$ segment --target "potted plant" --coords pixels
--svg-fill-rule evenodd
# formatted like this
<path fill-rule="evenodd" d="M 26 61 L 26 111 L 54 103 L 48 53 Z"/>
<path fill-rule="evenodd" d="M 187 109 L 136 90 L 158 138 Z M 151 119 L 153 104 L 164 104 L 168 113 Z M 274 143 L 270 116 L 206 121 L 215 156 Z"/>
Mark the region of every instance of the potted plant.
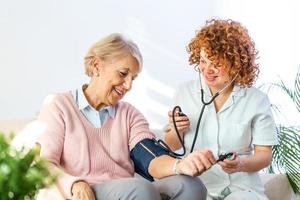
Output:
<path fill-rule="evenodd" d="M 271 164 L 268 168 L 269 173 L 281 173 L 286 174 L 290 184 L 296 194 L 300 195 L 300 118 L 297 120 L 299 124 L 290 124 L 288 118 L 289 113 L 285 113 L 283 110 L 283 105 L 282 107 L 278 104 L 272 104 L 272 110 L 275 118 L 279 144 L 273 147 L 272 151 L 273 153 L 273 159 Z M 289 88 L 281 79 L 279 83 L 266 84 L 261 88 L 267 89 L 267 93 L 271 94 L 275 91 L 277 99 L 281 92 L 285 95 L 290 102 L 296 114 L 300 114 L 300 66 L 296 76 L 294 87 L 293 89 Z M 271 102 L 275 99 L 270 98 Z"/>
<path fill-rule="evenodd" d="M 51 175 L 47 167 L 46 161 L 39 157 L 40 149 L 39 144 L 30 149 L 27 148 L 17 149 L 10 145 L 11 138 L 9 139 L 3 135 L 5 134 L 0 133 L 0 192 L 1 190 L 0 200 L 30 200 L 34 198 L 38 190 L 44 187 L 48 186 L 54 182 L 55 177 Z"/>

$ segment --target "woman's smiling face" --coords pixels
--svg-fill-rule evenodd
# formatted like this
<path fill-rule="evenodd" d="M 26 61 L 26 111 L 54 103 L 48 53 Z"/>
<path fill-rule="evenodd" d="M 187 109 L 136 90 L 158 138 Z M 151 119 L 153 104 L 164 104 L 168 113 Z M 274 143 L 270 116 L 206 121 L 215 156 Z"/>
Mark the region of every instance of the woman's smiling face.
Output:
<path fill-rule="evenodd" d="M 137 61 L 134 57 L 130 56 L 126 56 L 119 59 L 115 61 L 106 61 L 102 62 L 102 65 L 98 68 L 99 72 L 99 76 L 95 77 L 99 90 L 100 91 L 94 91 L 98 94 L 97 96 L 101 99 L 101 103 L 107 105 L 114 105 L 125 96 L 126 93 L 131 90 L 133 80 L 138 76 L 139 70 L 139 65 Z"/>

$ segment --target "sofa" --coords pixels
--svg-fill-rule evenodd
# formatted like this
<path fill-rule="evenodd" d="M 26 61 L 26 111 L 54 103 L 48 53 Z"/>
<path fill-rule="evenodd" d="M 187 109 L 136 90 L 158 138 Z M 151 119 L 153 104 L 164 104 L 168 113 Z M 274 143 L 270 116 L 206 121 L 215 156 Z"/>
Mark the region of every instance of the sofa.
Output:
<path fill-rule="evenodd" d="M 260 175 L 265 188 L 265 192 L 270 200 L 296 200 L 296 197 L 285 175 L 283 174 L 264 174 L 260 174 Z M 32 138 L 36 137 L 36 133 L 34 131 L 26 132 L 26 128 L 30 126 L 34 126 L 34 119 L 12 119 L 8 120 L 0 120 L 0 132 L 8 134 L 12 132 L 16 134 L 14 141 L 14 145 L 30 145 Z M 60 193 L 58 188 L 55 185 L 51 188 L 56 191 L 57 195 L 56 200 L 64 199 Z M 34 130 L 33 128 L 29 130 Z"/>

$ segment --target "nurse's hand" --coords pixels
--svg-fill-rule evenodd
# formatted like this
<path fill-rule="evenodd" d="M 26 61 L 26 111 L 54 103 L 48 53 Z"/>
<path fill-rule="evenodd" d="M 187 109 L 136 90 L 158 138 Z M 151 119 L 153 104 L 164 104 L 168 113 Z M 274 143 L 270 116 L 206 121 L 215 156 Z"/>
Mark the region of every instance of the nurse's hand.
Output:
<path fill-rule="evenodd" d="M 87 183 L 83 181 L 77 181 L 79 182 L 75 182 L 72 187 L 72 200 L 95 200 L 95 197 L 93 192 L 91 188 L 88 183 Z"/>
<path fill-rule="evenodd" d="M 234 159 L 232 160 L 225 159 L 224 161 L 221 161 L 217 163 L 222 167 L 223 171 L 229 174 L 237 172 L 240 172 L 242 168 L 244 163 L 242 159 L 235 153 L 234 154 Z"/>
<path fill-rule="evenodd" d="M 175 122 L 178 130 L 181 136 L 183 136 L 188 130 L 190 126 L 190 122 L 189 118 L 185 115 L 181 115 L 177 112 L 175 115 Z M 169 122 L 169 127 L 175 131 L 173 120 L 173 116 L 172 111 L 170 111 L 168 112 Z"/>
<path fill-rule="evenodd" d="M 169 122 L 167 127 L 165 128 L 164 133 L 165 131 L 164 137 L 164 141 L 168 144 L 171 149 L 171 150 L 175 151 L 181 148 L 182 146 L 182 145 L 175 130 L 173 122 L 172 111 L 169 111 L 168 114 L 169 118 Z M 188 117 L 186 116 L 180 116 L 180 114 L 178 113 L 176 113 L 174 118 L 180 136 L 183 141 L 184 134 L 188 131 L 188 130 L 190 126 L 190 121 Z"/>
<path fill-rule="evenodd" d="M 197 150 L 191 153 L 186 157 L 181 160 L 178 164 L 178 172 L 181 174 L 183 174 L 191 176 L 197 176 L 201 174 L 205 171 L 211 168 L 212 165 L 215 164 L 216 161 L 211 151 L 207 149 L 203 149 L 205 150 Z"/>

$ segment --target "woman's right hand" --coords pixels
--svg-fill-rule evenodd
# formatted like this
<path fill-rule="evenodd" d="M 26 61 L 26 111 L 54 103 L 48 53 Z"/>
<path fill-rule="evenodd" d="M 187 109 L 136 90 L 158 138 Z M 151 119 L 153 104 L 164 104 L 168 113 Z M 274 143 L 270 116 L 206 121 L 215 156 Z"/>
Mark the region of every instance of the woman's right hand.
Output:
<path fill-rule="evenodd" d="M 177 112 L 175 115 L 174 120 L 175 118 L 175 123 L 180 134 L 182 136 L 187 132 L 190 126 L 190 122 L 189 118 L 185 115 L 181 115 Z M 174 124 L 173 119 L 173 115 L 172 111 L 170 111 L 168 112 L 169 122 L 169 127 L 175 132 Z"/>
<path fill-rule="evenodd" d="M 83 181 L 77 181 L 79 182 L 75 182 L 72 187 L 72 200 L 95 200 L 95 197 L 93 192 L 91 188 L 88 183 L 87 183 Z"/>

